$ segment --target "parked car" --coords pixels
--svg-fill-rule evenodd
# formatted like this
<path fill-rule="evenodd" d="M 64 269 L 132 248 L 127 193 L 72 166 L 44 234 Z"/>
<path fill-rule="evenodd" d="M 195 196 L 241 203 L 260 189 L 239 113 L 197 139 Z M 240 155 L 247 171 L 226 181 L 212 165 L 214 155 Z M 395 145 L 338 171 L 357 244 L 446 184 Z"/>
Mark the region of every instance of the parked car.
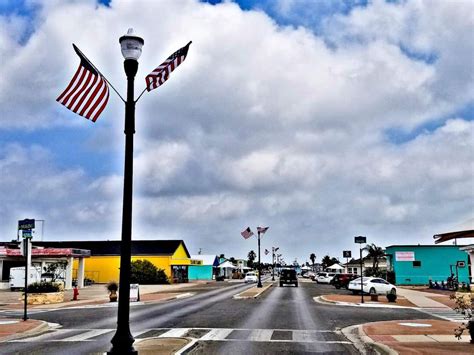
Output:
<path fill-rule="evenodd" d="M 286 284 L 292 284 L 296 286 L 294 287 L 298 287 L 298 283 L 297 274 L 295 270 L 293 269 L 282 269 L 281 272 L 279 282 L 281 287 Z"/>
<path fill-rule="evenodd" d="M 258 278 L 256 273 L 254 272 L 247 272 L 244 279 L 245 283 L 256 283 L 258 282 Z"/>
<path fill-rule="evenodd" d="M 307 271 L 309 272 L 306 272 L 303 274 L 302 275 L 303 278 L 312 278 L 310 279 L 314 278 L 315 274 L 315 273 L 311 271 Z"/>
<path fill-rule="evenodd" d="M 332 280 L 336 274 L 335 273 L 331 273 L 323 272 L 324 273 L 320 273 L 320 275 L 316 278 L 316 282 L 318 283 L 322 283 L 329 284 Z"/>
<path fill-rule="evenodd" d="M 385 295 L 390 293 L 392 294 L 396 294 L 397 290 L 396 286 L 391 284 L 385 280 L 380 278 L 368 277 L 359 278 L 356 279 L 349 282 L 348 289 L 350 290 L 355 294 L 361 292 L 361 280 L 362 282 L 362 289 L 364 293 L 375 294 L 381 294 Z"/>
<path fill-rule="evenodd" d="M 335 286 L 336 289 L 345 288 L 347 289 L 348 287 L 349 282 L 353 280 L 358 277 L 358 275 L 341 273 L 335 275 L 331 283 Z"/>

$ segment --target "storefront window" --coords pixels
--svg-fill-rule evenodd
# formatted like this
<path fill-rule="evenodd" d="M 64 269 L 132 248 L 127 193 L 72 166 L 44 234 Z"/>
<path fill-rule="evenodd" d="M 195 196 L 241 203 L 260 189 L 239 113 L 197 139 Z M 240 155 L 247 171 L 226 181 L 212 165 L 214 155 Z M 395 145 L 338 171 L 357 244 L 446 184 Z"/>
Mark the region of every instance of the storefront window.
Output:
<path fill-rule="evenodd" d="M 188 266 L 184 265 L 173 265 L 172 268 L 172 278 L 174 283 L 183 283 L 188 282 Z"/>

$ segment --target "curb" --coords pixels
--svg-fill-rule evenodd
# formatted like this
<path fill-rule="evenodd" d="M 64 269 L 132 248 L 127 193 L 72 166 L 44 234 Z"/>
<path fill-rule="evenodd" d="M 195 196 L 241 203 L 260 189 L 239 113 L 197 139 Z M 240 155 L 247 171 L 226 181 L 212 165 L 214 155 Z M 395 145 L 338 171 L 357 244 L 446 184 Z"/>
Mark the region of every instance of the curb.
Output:
<path fill-rule="evenodd" d="M 268 289 L 273 286 L 273 283 L 271 283 L 261 288 L 260 292 L 252 296 L 240 296 L 246 292 L 248 292 L 248 289 L 244 291 L 233 296 L 233 299 L 256 299 Z"/>
<path fill-rule="evenodd" d="M 11 335 L 1 338 L 0 337 L 0 342 L 5 342 L 31 336 L 46 332 L 50 327 L 48 322 L 37 320 L 41 323 L 40 324 L 34 328 L 28 330 L 20 333 L 11 334 Z"/>
<path fill-rule="evenodd" d="M 378 343 L 373 340 L 368 336 L 367 336 L 363 330 L 363 324 L 357 325 L 351 326 L 341 329 L 342 334 L 352 343 L 361 354 L 372 354 L 374 353 L 384 355 L 396 355 L 399 353 L 384 344 Z"/>
<path fill-rule="evenodd" d="M 359 303 L 354 303 L 335 301 L 329 300 L 327 299 L 323 296 L 316 296 L 318 297 L 313 297 L 313 300 L 318 303 L 329 305 L 347 306 L 352 307 L 378 308 L 382 308 L 403 309 L 408 309 L 419 310 L 419 308 L 417 307 L 412 307 L 393 305 L 378 304 L 366 303 L 363 304 Z"/>

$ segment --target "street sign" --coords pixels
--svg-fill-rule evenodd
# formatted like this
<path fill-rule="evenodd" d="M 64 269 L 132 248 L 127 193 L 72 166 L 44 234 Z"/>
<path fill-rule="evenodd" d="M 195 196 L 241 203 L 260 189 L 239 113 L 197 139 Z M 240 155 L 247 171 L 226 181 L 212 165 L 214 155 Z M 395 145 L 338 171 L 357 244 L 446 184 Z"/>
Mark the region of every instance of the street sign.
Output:
<path fill-rule="evenodd" d="M 30 229 L 26 229 L 28 230 L 22 230 L 22 236 L 25 240 L 25 238 L 30 238 L 31 240 L 32 236 L 32 230 Z"/>
<path fill-rule="evenodd" d="M 355 239 L 355 243 L 363 244 L 366 243 L 366 237 L 362 236 L 356 236 Z"/>
<path fill-rule="evenodd" d="M 465 266 L 465 261 L 457 261 L 457 267 L 460 268 L 464 268 Z"/>
<path fill-rule="evenodd" d="M 18 221 L 18 230 L 30 230 L 35 228 L 35 219 L 26 219 Z"/>
<path fill-rule="evenodd" d="M 344 251 L 343 252 L 343 257 L 346 258 L 350 258 L 351 256 L 351 251 L 346 251 L 348 250 Z"/>

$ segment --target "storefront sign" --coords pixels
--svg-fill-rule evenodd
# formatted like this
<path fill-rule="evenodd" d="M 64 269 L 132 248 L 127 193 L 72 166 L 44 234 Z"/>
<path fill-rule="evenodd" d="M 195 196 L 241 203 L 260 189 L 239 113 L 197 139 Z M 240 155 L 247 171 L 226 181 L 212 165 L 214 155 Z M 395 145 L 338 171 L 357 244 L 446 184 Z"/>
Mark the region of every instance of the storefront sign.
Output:
<path fill-rule="evenodd" d="M 34 229 L 35 227 L 35 220 L 33 219 L 26 219 L 18 221 L 18 229 L 21 230 L 27 230 Z"/>
<path fill-rule="evenodd" d="M 190 265 L 203 265 L 203 260 L 194 259 L 190 259 Z"/>
<path fill-rule="evenodd" d="M 399 252 L 395 252 L 395 260 L 398 261 L 415 261 L 415 253 L 412 251 L 397 251 Z"/>

